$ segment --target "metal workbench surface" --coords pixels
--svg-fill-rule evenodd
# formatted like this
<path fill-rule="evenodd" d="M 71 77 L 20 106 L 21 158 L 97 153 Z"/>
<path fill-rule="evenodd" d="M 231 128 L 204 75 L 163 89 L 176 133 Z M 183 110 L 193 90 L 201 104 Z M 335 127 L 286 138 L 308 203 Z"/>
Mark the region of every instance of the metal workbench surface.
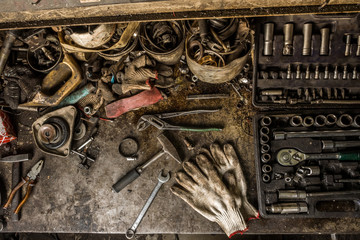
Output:
<path fill-rule="evenodd" d="M 231 92 L 231 98 L 219 100 L 197 101 L 185 101 L 186 93 L 196 93 L 198 90 L 189 90 L 186 84 L 169 98 L 151 107 L 128 113 L 111 122 L 100 121 L 99 130 L 92 147 L 97 153 L 97 161 L 87 170 L 78 168 L 78 157 L 73 155 L 67 158 L 61 158 L 43 154 L 34 146 L 29 126 L 36 118 L 36 113 L 24 112 L 16 116 L 18 133 L 19 138 L 17 142 L 18 153 L 30 151 L 34 151 L 34 159 L 23 163 L 23 176 L 39 158 L 45 158 L 45 165 L 29 199 L 21 211 L 21 219 L 17 222 L 9 221 L 5 230 L 11 232 L 71 232 L 94 233 L 124 233 L 133 223 L 156 183 L 159 171 L 164 168 L 173 174 L 182 167 L 172 159 L 162 158 L 146 170 L 141 177 L 119 193 L 112 192 L 111 187 L 117 180 L 135 166 L 155 154 L 161 147 L 155 138 L 159 133 L 154 127 L 140 133 L 136 129 L 136 124 L 140 116 L 145 113 L 151 113 L 205 108 L 210 109 L 221 107 L 221 111 L 211 114 L 201 114 L 173 119 L 173 123 L 183 123 L 188 125 L 209 126 L 223 126 L 224 130 L 220 132 L 204 133 L 170 132 L 165 133 L 177 148 L 183 160 L 189 159 L 196 152 L 189 152 L 183 142 L 184 136 L 197 145 L 197 149 L 216 141 L 220 143 L 231 142 L 237 149 L 241 158 L 241 164 L 247 179 L 249 200 L 257 207 L 254 162 L 254 145 L 252 137 L 245 134 L 242 125 L 244 117 L 253 113 L 253 109 L 249 106 L 242 108 L 236 108 L 240 98 L 227 86 L 216 86 L 207 92 Z M 170 192 L 169 188 L 174 182 L 173 177 L 160 191 L 138 229 L 137 233 L 222 233 L 218 225 L 207 220 Z M 263 219 L 252 221 L 248 233 L 360 233 L 360 219 L 285 219 Z M 118 154 L 119 141 L 128 136 L 138 138 L 140 145 L 139 159 L 135 161 L 127 161 Z M 0 174 L 8 195 L 10 191 L 11 171 L 11 164 L 0 163 Z"/>

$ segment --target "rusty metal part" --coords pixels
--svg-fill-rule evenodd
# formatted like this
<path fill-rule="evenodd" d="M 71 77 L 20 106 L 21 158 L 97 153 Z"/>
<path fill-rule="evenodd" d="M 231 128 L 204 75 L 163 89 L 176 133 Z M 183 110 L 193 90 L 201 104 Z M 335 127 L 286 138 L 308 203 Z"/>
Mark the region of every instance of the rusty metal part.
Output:
<path fill-rule="evenodd" d="M 2 47 L 0 53 L 0 74 L 1 76 L 4 69 L 9 56 L 11 51 L 11 47 L 12 47 L 17 37 L 18 31 L 14 30 L 9 30 L 11 31 L 7 31 L 5 39 L 3 43 L 2 42 Z"/>
<path fill-rule="evenodd" d="M 71 144 L 73 137 L 73 132 L 77 111 L 75 107 L 71 106 L 65 107 L 46 114 L 39 118 L 32 124 L 32 128 L 34 140 L 37 147 L 43 152 L 58 156 L 64 157 L 68 156 L 71 150 Z M 52 125 L 51 128 L 48 124 Z M 46 140 L 51 140 L 50 142 Z"/>
<path fill-rule="evenodd" d="M 89 26 L 70 27 L 66 27 L 64 30 L 65 34 L 69 36 L 76 44 L 82 47 L 89 48 L 96 48 L 101 46 L 108 42 L 111 38 L 115 32 L 116 28 L 116 24 L 102 24 L 97 26 L 93 26 L 87 25 Z"/>
<path fill-rule="evenodd" d="M 210 55 L 206 55 L 204 56 L 197 62 L 201 65 L 213 66 L 217 67 L 217 62 L 214 56 Z"/>
<path fill-rule="evenodd" d="M 196 61 L 198 62 L 202 58 L 204 54 L 204 50 L 202 45 L 199 40 L 194 40 L 189 43 L 189 49 L 190 55 L 194 56 Z M 199 49 L 196 49 L 197 48 Z"/>
<path fill-rule="evenodd" d="M 226 65 L 222 67 L 218 67 L 205 65 L 202 65 L 195 61 L 189 54 L 188 44 L 193 40 L 191 39 L 187 39 L 186 44 L 186 57 L 187 63 L 191 72 L 197 76 L 201 81 L 211 83 L 221 83 L 230 81 L 236 77 L 242 70 L 247 61 L 249 56 L 250 50 L 242 56 L 232 61 Z"/>
<path fill-rule="evenodd" d="M 172 27 L 173 32 L 177 37 L 176 45 L 171 49 L 156 48 L 157 44 L 153 42 L 153 41 L 148 35 L 147 24 L 143 24 L 141 29 L 140 38 L 140 44 L 144 51 L 148 53 L 152 57 L 159 62 L 164 64 L 171 65 L 178 63 L 184 50 L 185 38 L 184 27 L 176 21 L 168 21 L 168 25 Z M 168 33 L 165 34 L 168 35 Z"/>
<path fill-rule="evenodd" d="M 24 42 L 30 46 L 27 52 L 27 60 L 31 68 L 36 71 L 41 72 L 48 72 L 55 68 L 57 64 L 59 64 L 62 58 L 63 54 L 61 46 L 59 41 L 57 37 L 51 34 L 48 34 L 45 29 L 39 29 L 41 30 L 32 31 L 31 34 L 24 39 Z"/>
<path fill-rule="evenodd" d="M 63 61 L 54 68 L 43 80 L 42 84 L 41 89 L 35 96 L 32 101 L 26 103 L 20 105 L 22 106 L 56 106 L 78 86 L 81 82 L 82 78 L 79 66 L 76 62 L 70 55 L 65 53 Z"/>

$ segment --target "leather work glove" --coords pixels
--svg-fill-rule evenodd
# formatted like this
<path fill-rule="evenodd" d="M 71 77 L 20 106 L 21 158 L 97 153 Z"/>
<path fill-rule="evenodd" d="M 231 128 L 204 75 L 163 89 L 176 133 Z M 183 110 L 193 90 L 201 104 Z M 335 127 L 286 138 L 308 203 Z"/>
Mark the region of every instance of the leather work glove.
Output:
<path fill-rule="evenodd" d="M 172 192 L 189 204 L 192 208 L 211 221 L 218 223 L 227 235 L 229 237 L 247 230 L 247 228 L 245 220 L 258 216 L 258 212 L 248 201 L 246 195 L 246 183 L 237 157 L 234 148 L 229 144 L 224 145 L 224 151 L 216 144 L 212 144 L 209 151 L 207 150 L 196 156 L 196 164 L 192 162 L 185 162 L 183 166 L 184 170 L 177 173 L 176 179 L 178 183 L 171 188 Z"/>

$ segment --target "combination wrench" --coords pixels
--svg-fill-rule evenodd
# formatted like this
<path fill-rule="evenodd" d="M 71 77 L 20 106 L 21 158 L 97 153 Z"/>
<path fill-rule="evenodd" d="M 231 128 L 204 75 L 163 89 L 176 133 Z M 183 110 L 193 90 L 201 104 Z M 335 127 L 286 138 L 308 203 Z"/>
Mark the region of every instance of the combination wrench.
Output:
<path fill-rule="evenodd" d="M 127 239 L 132 239 L 135 235 L 136 230 L 152 203 L 156 196 L 162 185 L 167 182 L 170 178 L 170 174 L 168 172 L 165 177 L 164 175 L 163 177 L 163 170 L 159 173 L 158 178 L 158 182 L 142 209 L 140 213 L 135 221 L 131 227 L 127 230 L 125 235 Z"/>

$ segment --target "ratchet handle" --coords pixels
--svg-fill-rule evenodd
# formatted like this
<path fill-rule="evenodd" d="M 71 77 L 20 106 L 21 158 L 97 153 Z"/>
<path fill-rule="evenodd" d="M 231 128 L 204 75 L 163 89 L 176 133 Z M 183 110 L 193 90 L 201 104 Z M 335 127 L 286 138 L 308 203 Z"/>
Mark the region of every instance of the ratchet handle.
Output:
<path fill-rule="evenodd" d="M 140 176 L 140 174 L 137 170 L 136 168 L 130 171 L 123 177 L 115 183 L 112 187 L 112 188 L 115 192 L 119 192 L 128 185 L 135 180 Z"/>
<path fill-rule="evenodd" d="M 360 160 L 360 153 L 341 153 L 340 152 L 339 157 L 338 159 L 342 161 L 356 161 Z"/>

